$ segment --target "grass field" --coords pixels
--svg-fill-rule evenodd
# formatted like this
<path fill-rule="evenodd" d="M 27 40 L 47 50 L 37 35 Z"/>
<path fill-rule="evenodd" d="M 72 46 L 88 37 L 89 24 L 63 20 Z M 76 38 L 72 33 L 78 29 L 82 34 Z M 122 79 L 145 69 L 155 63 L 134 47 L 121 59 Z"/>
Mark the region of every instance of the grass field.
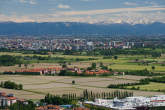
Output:
<path fill-rule="evenodd" d="M 76 66 L 80 68 L 86 68 L 90 66 L 92 62 L 98 63 L 97 64 L 98 67 L 100 62 L 101 62 L 108 66 L 108 67 L 113 69 L 114 70 L 120 71 L 135 70 L 141 70 L 146 69 L 150 71 L 156 72 L 165 73 L 165 55 L 163 55 L 159 58 L 154 58 L 150 56 L 138 55 L 118 55 L 118 59 L 117 60 L 113 59 L 113 57 L 109 59 L 104 59 L 104 57 L 102 56 L 80 56 L 68 55 L 54 54 L 50 56 L 53 57 L 59 57 L 64 58 L 66 62 L 70 62 L 71 63 L 70 67 L 72 67 Z M 30 62 L 35 64 L 30 64 L 32 65 L 27 67 L 31 68 L 33 66 L 34 68 L 39 67 L 43 67 L 46 65 L 59 65 L 58 61 L 54 61 L 48 60 L 49 61 L 43 60 L 45 61 L 32 61 Z M 0 52 L 0 55 L 5 55 L 22 56 L 32 56 L 35 54 L 26 54 L 10 52 Z M 21 69 L 17 67 L 19 66 L 6 67 L 2 67 L 1 65 L 0 70 L 0 72 L 2 72 L 6 70 L 16 70 Z M 84 59 L 86 60 L 84 61 L 76 61 L 77 58 Z M 89 60 L 87 59 L 92 58 L 97 59 L 95 60 Z M 143 64 L 143 62 L 148 62 L 148 65 Z M 38 56 L 43 56 L 48 57 L 48 55 L 40 55 Z M 152 71 L 152 66 L 155 66 L 155 69 L 153 70 Z M 140 61 L 136 62 L 137 58 Z M 42 64 L 44 66 L 41 66 Z M 40 66 L 38 66 L 39 64 Z"/>
<path fill-rule="evenodd" d="M 141 79 L 146 77 L 136 76 L 137 77 L 131 76 L 124 76 L 104 77 L 76 77 L 50 76 L 32 76 L 8 75 L 0 75 L 0 81 L 5 81 L 9 80 L 14 82 L 23 84 L 24 88 L 25 89 L 20 91 L 18 90 L 13 90 L 0 88 L 0 91 L 3 91 L 9 93 L 13 93 L 19 98 L 31 99 L 35 100 L 43 98 L 47 93 L 55 94 L 62 95 L 60 94 L 71 93 L 76 93 L 79 95 L 81 94 L 84 89 L 93 90 L 91 91 L 98 92 L 104 92 L 113 91 L 117 89 L 110 89 L 106 87 L 110 84 L 116 84 L 132 82 L 136 82 Z M 164 94 L 160 92 L 138 91 L 134 91 L 134 95 L 151 96 L 149 95 Z M 75 85 L 72 85 L 72 81 L 75 80 Z"/>
<path fill-rule="evenodd" d="M 91 65 L 92 62 L 96 62 L 98 66 L 100 62 L 104 63 L 104 65 L 106 65 L 114 70 L 122 71 L 131 70 L 141 70 L 146 69 L 150 71 L 165 73 L 165 55 L 163 55 L 159 58 L 154 58 L 150 56 L 138 55 L 118 55 L 118 59 L 117 60 L 113 59 L 113 57 L 109 59 L 104 59 L 103 56 L 80 56 L 68 55 L 54 54 L 50 56 L 53 57 L 58 57 L 65 58 L 66 60 L 66 62 L 70 62 L 71 64 L 72 65 L 68 65 L 72 67 L 77 66 L 81 68 L 86 68 Z M 0 52 L 0 55 L 6 55 L 23 56 L 32 56 L 35 54 L 26 54 L 10 52 Z M 53 61 L 47 60 L 49 61 L 39 61 L 39 63 L 49 64 L 58 65 L 57 61 Z M 87 61 L 75 61 L 77 58 L 84 59 Z M 3 72 L 3 70 L 6 67 L 0 67 L 0 72 Z M 87 60 L 90 58 L 94 58 L 97 60 Z M 143 64 L 143 62 L 149 62 L 148 65 Z M 43 56 L 48 57 L 48 55 L 40 55 L 38 56 Z M 152 71 L 152 66 L 155 66 L 155 69 L 153 70 Z M 14 69 L 14 67 L 10 67 L 8 68 Z M 137 58 L 139 61 L 140 62 L 136 62 Z M 31 63 L 35 62 L 37 61 L 31 61 Z M 15 68 L 18 69 L 20 68 Z M 16 65 L 15 67 L 17 67 Z M 35 66 L 34 67 L 35 69 Z"/>
<path fill-rule="evenodd" d="M 133 86 L 137 88 L 138 86 L 139 88 L 139 90 L 148 91 L 160 91 L 158 90 L 163 91 L 165 91 L 165 84 L 163 83 L 156 83 L 152 82 L 149 84 L 145 85 Z M 132 86 L 128 86 L 127 88 L 132 88 Z"/>

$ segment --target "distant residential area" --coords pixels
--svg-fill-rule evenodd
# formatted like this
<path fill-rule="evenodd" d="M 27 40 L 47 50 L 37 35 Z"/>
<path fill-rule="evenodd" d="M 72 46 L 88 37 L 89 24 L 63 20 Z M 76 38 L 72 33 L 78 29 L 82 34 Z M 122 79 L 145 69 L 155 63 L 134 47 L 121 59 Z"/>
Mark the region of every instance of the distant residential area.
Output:
<path fill-rule="evenodd" d="M 88 51 L 96 49 L 109 49 L 116 48 L 123 49 L 140 48 L 152 46 L 157 46 L 164 45 L 164 43 L 162 40 L 161 42 L 157 41 L 151 41 L 149 40 L 143 41 L 139 39 L 135 40 L 132 40 L 128 38 L 127 40 L 120 40 L 116 40 L 108 38 L 104 38 L 99 40 L 99 38 L 89 38 L 91 39 L 85 38 L 61 38 L 52 39 L 50 38 L 45 39 L 39 38 L 21 38 L 17 37 L 11 38 L 13 37 L 5 38 L 7 37 L 3 38 L 4 37 L 0 38 L 0 47 L 1 49 L 18 50 L 43 50 L 54 51 L 66 50 L 81 51 L 85 50 Z"/>

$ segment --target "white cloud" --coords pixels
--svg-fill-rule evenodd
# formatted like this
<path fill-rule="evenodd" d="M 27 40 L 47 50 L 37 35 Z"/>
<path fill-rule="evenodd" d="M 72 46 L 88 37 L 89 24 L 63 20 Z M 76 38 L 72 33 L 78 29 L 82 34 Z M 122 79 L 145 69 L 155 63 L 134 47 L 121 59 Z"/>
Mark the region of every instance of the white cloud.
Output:
<path fill-rule="evenodd" d="M 131 6 L 136 6 L 138 4 L 131 2 L 124 2 L 124 5 Z"/>
<path fill-rule="evenodd" d="M 34 5 L 36 4 L 36 1 L 34 0 L 19 0 L 20 3 L 26 3 Z"/>
<path fill-rule="evenodd" d="M 0 15 L 0 21 L 6 21 L 25 22 L 60 22 L 58 21 L 65 22 L 78 22 L 97 23 L 123 23 L 123 22 L 132 24 L 145 23 L 160 22 L 164 22 L 165 24 L 165 11 L 164 13 L 165 8 L 157 7 L 139 7 L 137 8 L 128 8 L 110 9 L 99 10 L 81 11 L 63 11 L 59 12 L 57 11 L 53 13 L 45 14 L 34 14 L 22 16 L 16 15 L 18 14 L 13 14 L 9 16 L 5 15 Z"/>
<path fill-rule="evenodd" d="M 9 16 L 3 15 L 5 14 L 0 14 L 0 21 L 5 22 L 9 21 L 20 22 L 32 22 L 36 21 L 32 19 L 28 16 L 19 16 L 12 14 L 14 15 Z"/>
<path fill-rule="evenodd" d="M 68 16 L 83 15 L 97 15 L 102 14 L 113 13 L 128 12 L 141 12 L 150 11 L 154 11 L 165 10 L 165 8 L 159 7 L 138 7 L 134 8 L 124 8 L 110 9 L 95 10 L 80 11 L 61 11 L 54 14 L 55 15 L 59 14 L 58 15 Z"/>
<path fill-rule="evenodd" d="M 59 8 L 64 9 L 68 9 L 72 8 L 68 5 L 59 4 L 58 7 Z"/>

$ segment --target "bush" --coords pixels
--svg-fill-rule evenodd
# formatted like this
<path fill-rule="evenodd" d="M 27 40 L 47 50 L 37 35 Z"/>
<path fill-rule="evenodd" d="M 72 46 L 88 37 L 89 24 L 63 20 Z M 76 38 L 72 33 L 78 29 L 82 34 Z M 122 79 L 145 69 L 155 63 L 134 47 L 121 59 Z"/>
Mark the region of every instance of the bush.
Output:
<path fill-rule="evenodd" d="M 4 81 L 6 82 L 1 82 L 0 87 L 10 89 L 22 90 L 23 89 L 23 85 L 21 84 L 17 84 L 14 82 L 8 81 Z"/>

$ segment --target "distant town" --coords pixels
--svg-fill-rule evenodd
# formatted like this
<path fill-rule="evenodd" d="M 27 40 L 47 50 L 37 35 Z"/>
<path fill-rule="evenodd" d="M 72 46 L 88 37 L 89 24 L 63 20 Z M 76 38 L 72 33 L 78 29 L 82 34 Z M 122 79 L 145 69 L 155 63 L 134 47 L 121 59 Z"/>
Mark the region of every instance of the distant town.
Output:
<path fill-rule="evenodd" d="M 144 41 L 141 39 L 137 38 L 137 40 L 133 39 L 132 41 L 130 38 L 126 39 L 120 39 L 116 40 L 108 38 L 104 38 L 104 36 L 102 39 L 96 38 L 76 38 L 72 37 L 66 38 L 49 38 L 47 39 L 27 37 L 28 38 L 14 38 L 16 37 L 11 38 L 10 36 L 10 38 L 4 37 L 6 38 L 1 37 L 3 38 L 0 38 L 0 48 L 3 48 L 13 50 L 47 50 L 51 51 L 56 50 L 85 50 L 104 49 L 108 49 L 117 48 L 124 49 L 137 48 L 151 46 L 156 46 L 163 45 L 165 42 L 165 41 L 152 41 L 148 40 Z"/>

